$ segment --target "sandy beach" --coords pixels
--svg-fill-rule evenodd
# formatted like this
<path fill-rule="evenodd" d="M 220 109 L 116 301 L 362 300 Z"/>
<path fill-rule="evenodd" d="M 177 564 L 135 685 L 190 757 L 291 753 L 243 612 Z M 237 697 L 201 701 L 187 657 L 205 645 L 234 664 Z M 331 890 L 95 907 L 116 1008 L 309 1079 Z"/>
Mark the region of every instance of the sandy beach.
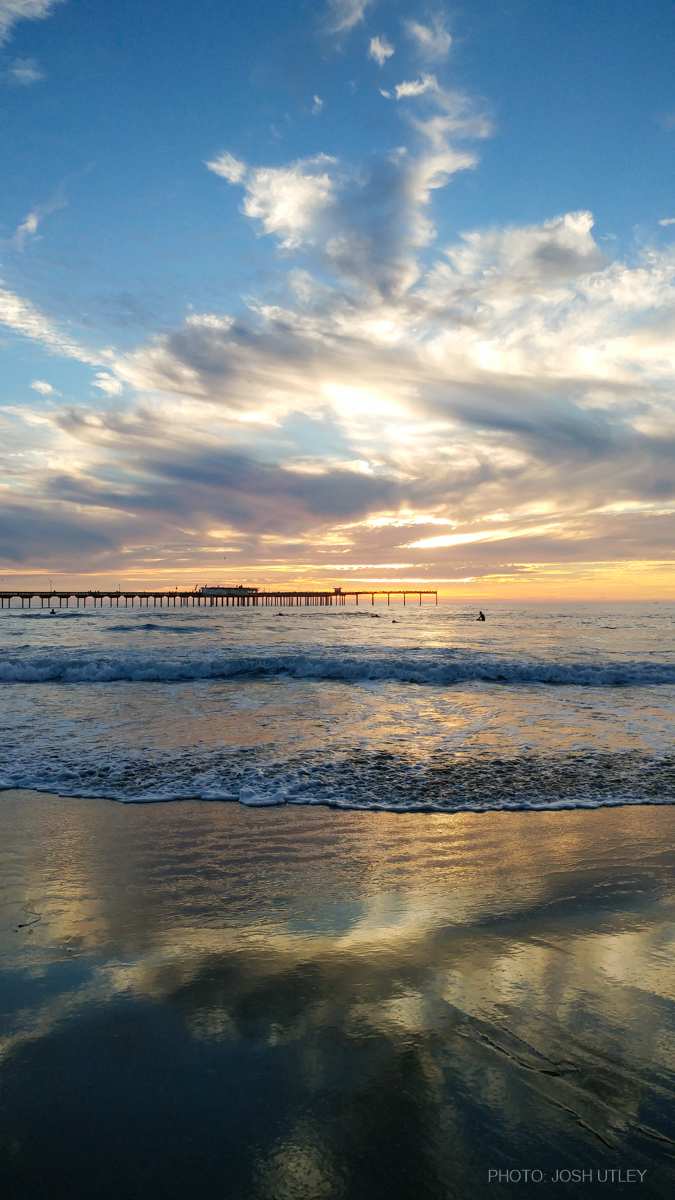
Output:
<path fill-rule="evenodd" d="M 675 808 L 647 806 L 569 812 L 407 815 L 285 807 L 261 810 L 199 802 L 129 805 L 9 791 L 0 795 L 1 982 L 0 1069 L 0 1190 L 3 1197 L 185 1197 L 198 1179 L 201 1193 L 235 1200 L 337 1197 L 402 1198 L 530 1194 L 533 1181 L 567 1196 L 633 1192 L 652 1197 L 670 1195 L 675 1157 L 675 981 L 672 970 Z"/>

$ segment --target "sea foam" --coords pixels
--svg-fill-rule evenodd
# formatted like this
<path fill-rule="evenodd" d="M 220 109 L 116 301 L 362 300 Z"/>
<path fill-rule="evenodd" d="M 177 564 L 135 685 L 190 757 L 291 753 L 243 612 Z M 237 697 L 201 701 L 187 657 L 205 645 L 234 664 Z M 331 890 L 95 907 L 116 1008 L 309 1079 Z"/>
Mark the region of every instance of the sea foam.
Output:
<path fill-rule="evenodd" d="M 614 687 L 675 685 L 675 661 L 634 660 L 560 661 L 506 658 L 487 653 L 447 650 L 393 650 L 388 653 L 362 654 L 347 650 L 303 653 L 276 649 L 274 653 L 215 651 L 186 652 L 81 650 L 52 647 L 23 653 L 7 653 L 0 663 L 0 682 L 30 684 L 38 683 L 183 682 L 206 680 L 251 680 L 277 677 L 358 684 L 395 682 L 442 687 L 474 683 L 592 687 Z"/>

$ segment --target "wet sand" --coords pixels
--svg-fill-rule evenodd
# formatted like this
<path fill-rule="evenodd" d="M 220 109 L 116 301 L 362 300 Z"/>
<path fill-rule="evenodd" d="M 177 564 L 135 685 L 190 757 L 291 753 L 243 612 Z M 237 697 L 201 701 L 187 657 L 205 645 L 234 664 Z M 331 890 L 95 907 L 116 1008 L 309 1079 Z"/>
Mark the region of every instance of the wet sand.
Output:
<path fill-rule="evenodd" d="M 2 1200 L 214 1196 L 235 1200 L 294 1200 L 521 1196 L 530 1194 L 671 1196 L 675 1172 L 675 807 L 642 807 L 543 813 L 400 815 L 291 807 L 253 811 L 233 804 L 186 803 L 133 806 L 5 791 L 0 797 L 0 1189 Z M 564 1171 L 591 1173 L 577 1182 Z"/>

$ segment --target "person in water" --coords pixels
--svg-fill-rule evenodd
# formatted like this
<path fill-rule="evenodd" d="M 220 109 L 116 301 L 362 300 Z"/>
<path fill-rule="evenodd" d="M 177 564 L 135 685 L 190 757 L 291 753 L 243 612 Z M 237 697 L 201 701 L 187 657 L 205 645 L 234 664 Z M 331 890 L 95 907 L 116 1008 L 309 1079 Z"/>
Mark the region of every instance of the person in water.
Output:
<path fill-rule="evenodd" d="M 484 612 L 481 610 L 479 610 L 479 614 L 477 618 L 478 622 L 485 622 L 486 618 Z"/>

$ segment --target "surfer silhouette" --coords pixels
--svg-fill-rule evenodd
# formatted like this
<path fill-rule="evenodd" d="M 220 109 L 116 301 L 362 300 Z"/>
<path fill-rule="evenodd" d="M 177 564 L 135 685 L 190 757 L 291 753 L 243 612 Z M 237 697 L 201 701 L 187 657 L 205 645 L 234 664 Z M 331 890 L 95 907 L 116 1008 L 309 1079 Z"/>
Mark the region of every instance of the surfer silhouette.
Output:
<path fill-rule="evenodd" d="M 479 614 L 477 618 L 477 621 L 481 622 L 485 622 L 486 618 L 484 612 L 481 610 L 479 610 Z"/>

